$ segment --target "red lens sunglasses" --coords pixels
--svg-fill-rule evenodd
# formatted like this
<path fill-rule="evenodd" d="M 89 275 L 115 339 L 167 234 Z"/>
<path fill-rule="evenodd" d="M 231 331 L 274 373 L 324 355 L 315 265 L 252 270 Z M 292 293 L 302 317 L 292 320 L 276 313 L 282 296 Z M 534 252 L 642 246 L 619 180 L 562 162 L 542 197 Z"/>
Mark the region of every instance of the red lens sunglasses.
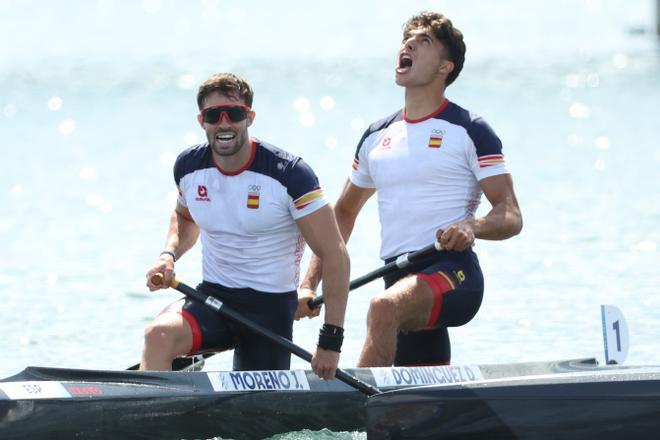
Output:
<path fill-rule="evenodd" d="M 245 120 L 251 110 L 249 107 L 241 105 L 223 105 L 219 106 L 215 106 L 206 108 L 201 111 L 202 121 L 209 124 L 216 124 L 220 122 L 223 114 L 228 118 L 230 122 L 236 123 Z"/>

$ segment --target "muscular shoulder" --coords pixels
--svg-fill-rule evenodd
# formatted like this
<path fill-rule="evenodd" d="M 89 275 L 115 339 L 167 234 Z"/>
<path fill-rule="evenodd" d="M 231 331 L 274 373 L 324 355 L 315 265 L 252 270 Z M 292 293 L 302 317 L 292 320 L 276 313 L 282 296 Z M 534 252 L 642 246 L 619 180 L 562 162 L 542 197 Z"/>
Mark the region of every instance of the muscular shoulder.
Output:
<path fill-rule="evenodd" d="M 180 180 L 186 175 L 198 170 L 213 167 L 211 155 L 211 150 L 209 144 L 200 144 L 198 145 L 194 145 L 180 153 L 175 162 L 174 167 L 174 176 L 176 184 L 179 185 Z"/>
<path fill-rule="evenodd" d="M 439 119 L 443 119 L 452 124 L 463 127 L 476 149 L 479 156 L 486 154 L 493 154 L 501 152 L 502 145 L 500 140 L 491 127 L 482 117 L 463 108 L 452 102 L 450 102 L 446 110 L 435 117 Z"/>
<path fill-rule="evenodd" d="M 386 117 L 372 123 L 367 129 L 364 133 L 358 144 L 356 155 L 368 139 L 374 134 L 386 129 L 396 122 L 403 120 L 403 110 L 399 110 Z"/>
<path fill-rule="evenodd" d="M 294 199 L 310 190 L 319 186 L 318 179 L 311 167 L 301 158 L 268 143 L 256 139 L 257 149 L 255 159 L 248 170 L 268 176 L 276 180 L 287 189 L 287 191 Z"/>

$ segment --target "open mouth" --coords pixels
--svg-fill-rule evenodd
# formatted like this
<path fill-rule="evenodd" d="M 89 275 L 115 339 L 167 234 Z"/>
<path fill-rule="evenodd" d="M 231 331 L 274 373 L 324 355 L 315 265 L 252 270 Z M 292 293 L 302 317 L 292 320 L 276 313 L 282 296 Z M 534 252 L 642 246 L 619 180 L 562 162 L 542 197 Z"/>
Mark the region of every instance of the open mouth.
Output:
<path fill-rule="evenodd" d="M 215 139 L 221 142 L 229 142 L 235 139 L 236 136 L 235 133 L 227 132 L 224 132 L 216 134 Z"/>
<path fill-rule="evenodd" d="M 408 71 L 412 67 L 413 63 L 411 56 L 405 53 L 402 53 L 399 57 L 397 68 L 397 72 L 400 73 L 404 73 Z"/>

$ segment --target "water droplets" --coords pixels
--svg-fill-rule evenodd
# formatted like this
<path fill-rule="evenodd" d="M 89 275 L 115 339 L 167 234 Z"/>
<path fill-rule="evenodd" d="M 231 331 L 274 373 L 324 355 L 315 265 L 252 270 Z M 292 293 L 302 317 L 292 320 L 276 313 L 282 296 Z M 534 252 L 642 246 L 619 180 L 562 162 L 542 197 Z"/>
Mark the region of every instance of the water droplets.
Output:
<path fill-rule="evenodd" d="M 79 176 L 81 180 L 93 180 L 97 178 L 98 176 L 98 172 L 96 168 L 92 166 L 87 165 L 82 167 L 79 173 Z"/>
<path fill-rule="evenodd" d="M 635 250 L 639 252 L 646 252 L 644 253 L 656 252 L 657 248 L 657 244 L 655 241 L 649 240 L 642 240 L 635 245 Z"/>
<path fill-rule="evenodd" d="M 106 213 L 110 213 L 112 210 L 112 206 L 101 194 L 95 193 L 90 193 L 86 198 L 86 203 L 91 206 L 98 208 L 100 212 Z"/>
<path fill-rule="evenodd" d="M 2 112 L 3 115 L 8 118 L 13 118 L 17 113 L 17 108 L 15 104 L 11 103 L 4 105 Z"/>
<path fill-rule="evenodd" d="M 197 79 L 196 78 L 193 74 L 188 73 L 180 76 L 177 80 L 177 86 L 182 89 L 186 90 L 190 90 L 194 88 L 195 87 L 197 83 Z"/>
<path fill-rule="evenodd" d="M 325 96 L 320 99 L 320 107 L 324 110 L 328 111 L 333 109 L 335 106 L 335 99 L 331 96 Z"/>
<path fill-rule="evenodd" d="M 314 114 L 310 112 L 306 112 L 306 113 L 301 114 L 299 118 L 299 121 L 301 125 L 306 127 L 310 127 L 314 125 L 316 121 L 316 118 Z"/>
<path fill-rule="evenodd" d="M 338 142 L 337 138 L 333 136 L 330 136 L 325 139 L 325 146 L 330 149 L 334 149 L 337 147 L 338 143 Z"/>
<path fill-rule="evenodd" d="M 69 118 L 70 119 L 66 119 L 59 124 L 58 129 L 59 133 L 64 136 L 68 136 L 74 133 L 76 129 L 76 120 Z"/>
<path fill-rule="evenodd" d="M 61 109 L 63 105 L 63 101 L 61 97 L 57 96 L 53 96 L 48 100 L 47 105 L 48 109 L 52 111 L 58 111 Z"/>
<path fill-rule="evenodd" d="M 305 127 L 310 127 L 314 125 L 316 121 L 315 115 L 310 111 L 311 107 L 311 103 L 307 97 L 299 97 L 294 100 L 293 105 L 294 110 L 300 114 L 298 119 L 300 124 Z"/>
<path fill-rule="evenodd" d="M 183 135 L 183 141 L 186 145 L 190 145 L 195 144 L 198 142 L 198 137 L 196 133 L 192 132 L 188 132 Z"/>
<path fill-rule="evenodd" d="M 594 145 L 598 148 L 602 150 L 608 150 L 610 146 L 610 139 L 606 136 L 598 136 L 594 141 Z"/>
<path fill-rule="evenodd" d="M 59 279 L 59 274 L 55 273 L 48 273 L 47 276 L 47 280 L 46 280 L 48 285 L 52 285 L 56 284 Z"/>
<path fill-rule="evenodd" d="M 12 196 L 17 197 L 23 196 L 24 190 L 23 186 L 19 184 L 15 184 L 10 188 L 10 192 Z"/>
<path fill-rule="evenodd" d="M 152 15 L 157 14 L 161 11 L 162 7 L 162 5 L 161 0 L 143 0 L 143 9 L 145 13 L 150 14 Z"/>
<path fill-rule="evenodd" d="M 161 155 L 159 160 L 162 165 L 167 166 L 171 166 L 175 163 L 176 159 L 176 155 L 170 152 L 166 152 Z"/>
<path fill-rule="evenodd" d="M 583 103 L 575 102 L 569 106 L 568 112 L 571 117 L 578 119 L 588 119 L 591 115 L 591 110 L 589 106 Z"/>
<path fill-rule="evenodd" d="M 300 113 L 308 112 L 309 111 L 311 107 L 309 99 L 305 97 L 299 97 L 294 100 L 293 105 L 294 110 Z"/>
<path fill-rule="evenodd" d="M 351 120 L 350 124 L 351 128 L 356 131 L 363 131 L 365 128 L 366 124 L 364 120 L 359 117 L 355 117 Z"/>
<path fill-rule="evenodd" d="M 616 53 L 612 58 L 612 62 L 613 66 L 619 69 L 623 69 L 627 67 L 629 63 L 629 59 L 627 55 L 623 53 Z"/>

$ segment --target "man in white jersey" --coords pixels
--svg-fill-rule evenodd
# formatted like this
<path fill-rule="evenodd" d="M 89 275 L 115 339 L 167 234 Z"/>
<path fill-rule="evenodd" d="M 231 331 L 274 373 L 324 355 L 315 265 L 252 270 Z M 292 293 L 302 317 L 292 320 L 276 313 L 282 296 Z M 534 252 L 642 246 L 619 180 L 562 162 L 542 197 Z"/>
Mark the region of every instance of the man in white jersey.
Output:
<path fill-rule="evenodd" d="M 197 97 L 199 110 L 198 122 L 206 132 L 208 143 L 191 147 L 179 155 L 174 166 L 174 176 L 179 195 L 170 223 L 164 250 L 147 273 L 147 285 L 151 291 L 168 286 L 174 275 L 174 263 L 201 238 L 202 246 L 203 280 L 198 289 L 219 299 L 245 317 L 286 338 L 291 340 L 293 319 L 298 302 L 297 295 L 299 264 L 306 243 L 322 259 L 324 284 L 328 286 L 325 319 L 311 366 L 322 379 L 334 378 L 339 358 L 348 288 L 349 259 L 331 208 L 326 201 L 316 176 L 310 167 L 301 159 L 258 139 L 250 138 L 248 129 L 257 114 L 252 110 L 253 91 L 246 81 L 232 74 L 216 74 L 201 85 Z M 146 328 L 141 370 L 169 370 L 175 356 L 202 352 L 234 349 L 234 370 L 289 369 L 290 352 L 222 317 L 213 310 L 193 300 L 184 299 L 169 306 Z M 153 285 L 152 276 L 159 273 L 164 276 L 163 284 Z"/>
<path fill-rule="evenodd" d="M 423 248 L 437 240 L 442 246 L 442 251 L 400 273 L 385 278 L 386 290 L 371 300 L 367 321 L 367 334 L 358 366 L 423 365 L 446 364 L 450 363 L 450 348 L 447 327 L 463 325 L 477 313 L 483 296 L 483 278 L 476 255 L 471 249 L 475 239 L 502 240 L 518 234 L 522 227 L 522 218 L 514 193 L 512 179 L 505 165 L 501 142 L 485 121 L 446 99 L 445 90 L 457 77 L 463 67 L 465 46 L 461 32 L 442 14 L 423 11 L 406 22 L 396 65 L 396 83 L 405 88 L 405 108 L 371 125 L 358 144 L 351 174 L 334 208 L 342 236 L 348 241 L 357 216 L 367 199 L 377 191 L 382 243 L 380 256 L 386 262 L 393 261 L 400 255 Z M 319 260 L 313 259 L 301 287 L 301 296 L 313 297 L 320 280 L 321 269 Z M 493 207 L 485 217 L 474 218 L 482 192 Z M 299 306 L 296 317 L 312 316 L 314 312 Z"/>

